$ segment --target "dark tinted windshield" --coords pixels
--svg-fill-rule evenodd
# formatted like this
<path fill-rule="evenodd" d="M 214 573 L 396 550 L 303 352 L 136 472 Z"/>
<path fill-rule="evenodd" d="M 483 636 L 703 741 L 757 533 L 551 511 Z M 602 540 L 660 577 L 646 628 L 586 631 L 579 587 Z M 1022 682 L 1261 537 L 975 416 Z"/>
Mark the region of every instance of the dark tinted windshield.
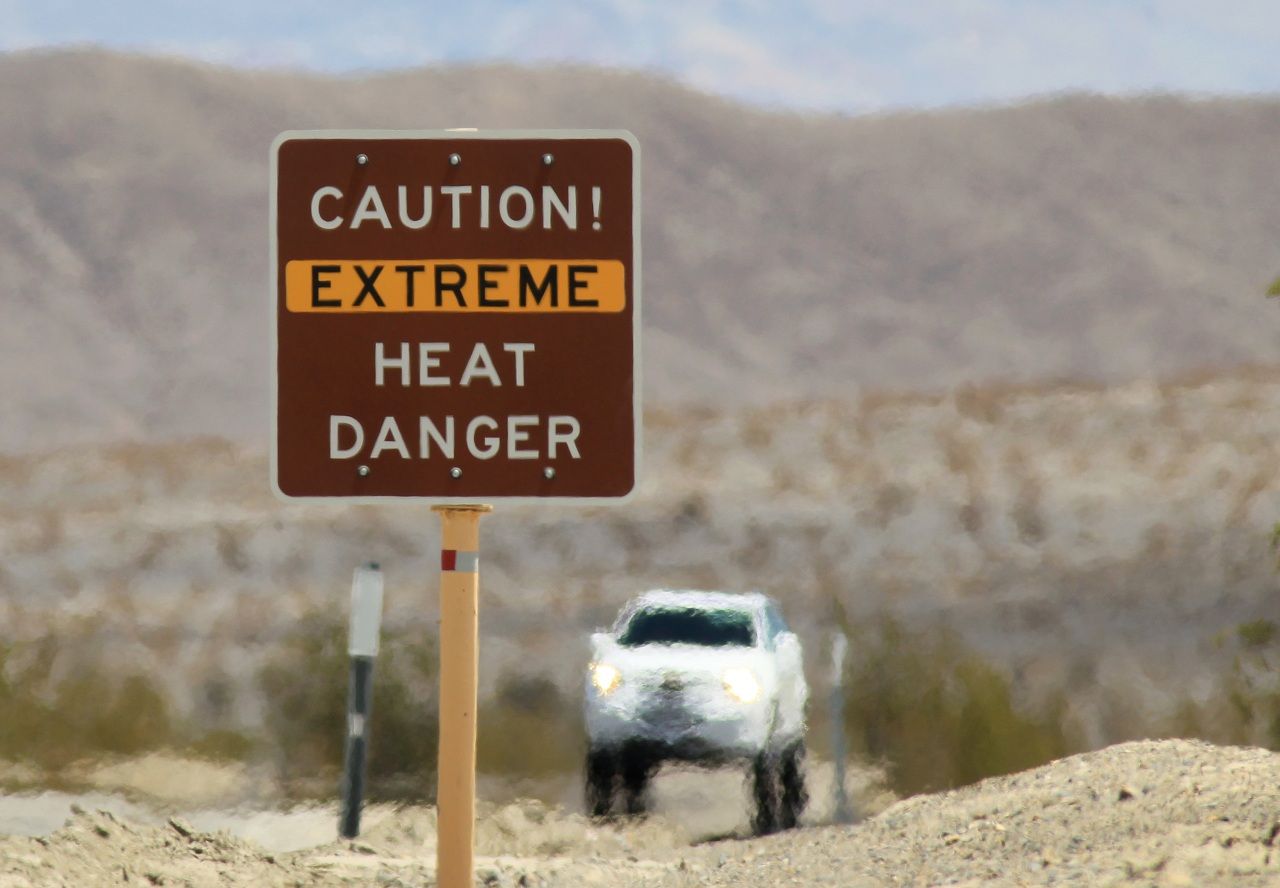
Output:
<path fill-rule="evenodd" d="M 727 609 L 718 610 L 672 607 L 642 609 L 632 617 L 620 639 L 623 646 L 637 646 L 647 644 L 673 644 L 680 643 L 710 646 L 754 646 L 755 634 L 751 613 Z"/>

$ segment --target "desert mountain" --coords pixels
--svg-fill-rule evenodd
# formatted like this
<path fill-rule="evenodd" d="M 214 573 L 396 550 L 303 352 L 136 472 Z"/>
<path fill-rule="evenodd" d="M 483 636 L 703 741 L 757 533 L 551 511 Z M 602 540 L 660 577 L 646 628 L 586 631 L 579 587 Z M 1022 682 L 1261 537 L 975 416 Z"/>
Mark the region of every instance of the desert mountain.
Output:
<path fill-rule="evenodd" d="M 693 92 L 651 75 L 573 68 L 454 67 L 350 78 L 239 70 L 88 51 L 0 54 L 0 306 L 0 396 L 5 406 L 0 449 L 21 450 L 97 438 L 160 438 L 213 433 L 252 443 L 266 442 L 268 377 L 267 152 L 273 136 L 288 128 L 625 127 L 636 133 L 643 147 L 646 398 L 652 403 L 727 400 L 743 402 L 845 394 L 860 388 L 945 388 L 964 381 L 1060 377 L 1111 380 L 1273 360 L 1280 313 L 1259 295 L 1280 266 L 1279 101 L 1069 96 L 1012 107 L 863 117 L 801 116 L 746 107 Z"/>

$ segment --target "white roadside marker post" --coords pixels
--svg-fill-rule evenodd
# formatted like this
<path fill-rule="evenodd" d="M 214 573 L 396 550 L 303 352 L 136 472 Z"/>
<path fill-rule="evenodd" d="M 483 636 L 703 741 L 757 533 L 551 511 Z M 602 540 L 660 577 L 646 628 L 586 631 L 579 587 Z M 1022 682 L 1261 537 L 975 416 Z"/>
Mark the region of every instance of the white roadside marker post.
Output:
<path fill-rule="evenodd" d="M 832 640 L 831 685 L 830 715 L 832 726 L 832 753 L 834 768 L 834 791 L 833 820 L 837 823 L 848 824 L 856 819 L 849 802 L 846 789 L 846 762 L 843 677 L 847 645 L 847 639 L 844 633 L 837 630 Z"/>
<path fill-rule="evenodd" d="M 355 569 L 352 586 L 348 650 L 350 658 L 350 683 L 349 687 L 344 772 L 342 791 L 343 804 L 340 822 L 340 836 L 349 839 L 355 838 L 359 832 L 372 700 L 372 681 L 374 660 L 378 653 L 383 594 L 383 577 L 378 564 L 370 563 Z"/>
<path fill-rule="evenodd" d="M 488 505 L 448 505 L 432 507 L 441 515 L 440 653 L 439 696 L 439 742 L 437 792 L 437 885 L 441 888 L 472 888 L 474 840 L 478 675 L 478 601 L 479 519 L 493 508 Z"/>

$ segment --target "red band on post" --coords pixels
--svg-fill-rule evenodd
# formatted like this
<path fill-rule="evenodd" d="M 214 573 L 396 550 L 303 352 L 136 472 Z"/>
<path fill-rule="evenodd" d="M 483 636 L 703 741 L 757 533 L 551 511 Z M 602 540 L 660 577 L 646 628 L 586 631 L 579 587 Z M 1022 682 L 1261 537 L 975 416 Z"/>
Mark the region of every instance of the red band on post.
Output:
<path fill-rule="evenodd" d="M 457 550 L 443 549 L 441 552 L 441 569 L 444 571 L 453 571 L 456 569 L 457 555 Z"/>

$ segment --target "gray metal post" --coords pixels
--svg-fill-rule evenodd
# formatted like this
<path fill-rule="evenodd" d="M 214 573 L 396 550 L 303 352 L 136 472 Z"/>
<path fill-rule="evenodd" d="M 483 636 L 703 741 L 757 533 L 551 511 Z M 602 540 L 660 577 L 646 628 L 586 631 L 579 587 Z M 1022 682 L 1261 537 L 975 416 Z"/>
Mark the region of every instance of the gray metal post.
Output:
<path fill-rule="evenodd" d="M 369 717 L 371 713 L 372 691 L 373 657 L 353 656 L 351 660 L 350 683 L 348 701 L 348 722 L 342 790 L 343 804 L 340 825 L 340 833 L 343 838 L 355 838 L 359 832 L 367 753 Z"/>
<path fill-rule="evenodd" d="M 856 815 L 849 801 L 846 788 L 846 754 L 844 712 L 844 690 L 843 686 L 844 664 L 847 648 L 847 639 L 843 632 L 837 631 L 832 639 L 831 688 L 830 709 L 832 729 L 832 753 L 834 768 L 834 789 L 833 820 L 837 823 L 853 823 Z"/>
<path fill-rule="evenodd" d="M 359 833 L 372 703 L 372 683 L 374 659 L 377 654 L 382 605 L 383 581 L 378 564 L 371 563 L 356 570 L 353 580 L 350 631 L 348 649 L 350 657 L 350 672 L 340 834 L 344 838 L 355 838 Z"/>

